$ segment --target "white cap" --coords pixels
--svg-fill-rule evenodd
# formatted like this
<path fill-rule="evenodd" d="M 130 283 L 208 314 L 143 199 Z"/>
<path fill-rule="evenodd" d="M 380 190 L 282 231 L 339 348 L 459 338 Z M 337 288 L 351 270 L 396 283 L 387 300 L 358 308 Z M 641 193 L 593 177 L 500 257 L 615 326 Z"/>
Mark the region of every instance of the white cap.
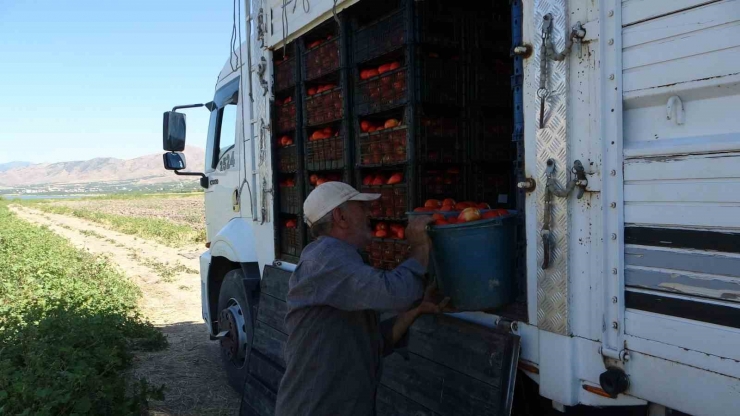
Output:
<path fill-rule="evenodd" d="M 333 181 L 324 183 L 318 186 L 309 194 L 304 203 L 303 207 L 306 223 L 310 226 L 316 222 L 332 210 L 347 201 L 373 201 L 380 198 L 381 194 L 369 194 L 361 193 L 351 186 L 345 183 Z"/>

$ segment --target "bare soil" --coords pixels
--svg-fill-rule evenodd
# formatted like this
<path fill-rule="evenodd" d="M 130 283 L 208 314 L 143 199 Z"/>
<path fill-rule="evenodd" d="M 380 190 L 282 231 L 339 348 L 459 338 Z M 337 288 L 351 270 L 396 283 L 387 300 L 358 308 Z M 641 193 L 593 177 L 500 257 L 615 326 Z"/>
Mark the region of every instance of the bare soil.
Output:
<path fill-rule="evenodd" d="M 235 415 L 238 411 L 240 398 L 228 385 L 220 363 L 218 343 L 210 340 L 201 316 L 199 264 L 198 256 L 204 249 L 200 246 L 191 246 L 177 249 L 164 246 L 151 241 L 109 230 L 82 219 L 47 213 L 25 207 L 15 205 L 10 208 L 21 218 L 33 223 L 44 226 L 69 240 L 76 246 L 97 254 L 106 256 L 140 287 L 143 295 L 140 304 L 143 314 L 168 337 L 170 347 L 163 351 L 137 355 L 132 377 L 145 377 L 154 385 L 166 384 L 165 401 L 150 403 L 150 415 Z M 111 207 L 119 206 L 113 202 L 130 204 L 132 200 L 112 201 L 83 201 Z M 150 203 L 163 205 L 162 199 L 152 199 Z M 186 198 L 177 198 L 176 204 L 183 204 Z M 131 210 L 146 209 L 144 204 Z"/>

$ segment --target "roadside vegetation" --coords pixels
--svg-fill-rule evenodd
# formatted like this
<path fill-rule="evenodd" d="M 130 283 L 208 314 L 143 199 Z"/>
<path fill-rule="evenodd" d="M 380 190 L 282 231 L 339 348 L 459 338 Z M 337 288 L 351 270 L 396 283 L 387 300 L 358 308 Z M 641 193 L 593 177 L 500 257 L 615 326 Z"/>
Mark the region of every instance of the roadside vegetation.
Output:
<path fill-rule="evenodd" d="M 167 342 L 163 335 L 138 314 L 137 307 L 140 290 L 105 259 L 74 248 L 68 241 L 43 227 L 37 227 L 19 219 L 7 209 L 7 201 L 0 200 L 0 414 L 25 415 L 140 415 L 145 408 L 148 400 L 162 398 L 163 386 L 150 386 L 145 379 L 133 380 L 127 377 L 135 351 L 152 351 L 166 348 Z M 102 215 L 97 222 L 109 221 L 117 227 L 147 227 L 117 222 Z M 148 231 L 156 235 L 174 239 L 175 235 Z M 48 204 L 39 204 L 38 208 L 46 208 Z"/>

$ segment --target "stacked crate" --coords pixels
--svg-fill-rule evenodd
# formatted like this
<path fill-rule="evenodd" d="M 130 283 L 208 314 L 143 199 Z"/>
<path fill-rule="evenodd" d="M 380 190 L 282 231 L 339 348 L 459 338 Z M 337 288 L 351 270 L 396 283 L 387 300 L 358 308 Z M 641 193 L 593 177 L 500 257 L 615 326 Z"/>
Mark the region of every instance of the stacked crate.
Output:
<path fill-rule="evenodd" d="M 465 48 L 467 74 L 466 81 L 468 92 L 465 105 L 469 124 L 469 134 L 471 170 L 470 193 L 472 199 L 489 203 L 493 207 L 516 208 L 515 178 L 512 172 L 517 150 L 512 140 L 513 126 L 513 115 L 511 85 L 512 68 L 510 53 L 511 44 L 510 17 L 510 8 L 509 4 L 491 3 L 480 3 L 471 8 L 465 16 L 466 25 Z"/>
<path fill-rule="evenodd" d="M 464 102 L 464 84 L 461 21 L 445 9 L 447 2 L 440 0 L 418 2 L 404 0 L 378 2 L 353 9 L 353 43 L 354 61 L 352 65 L 356 155 L 356 176 L 361 192 L 380 193 L 382 198 L 372 204 L 371 213 L 376 238 L 367 251 L 370 265 L 391 270 L 408 256 L 408 243 L 389 227 L 406 226 L 406 213 L 430 198 L 465 198 L 465 150 L 462 135 L 464 125 L 462 106 Z"/>
<path fill-rule="evenodd" d="M 305 190 L 304 177 L 300 174 L 303 170 L 302 147 L 303 142 L 299 82 L 299 71 L 298 47 L 296 43 L 275 51 L 273 72 L 274 76 L 273 92 L 275 97 L 273 108 L 272 138 L 275 172 L 276 170 L 274 189 L 276 189 L 275 201 L 277 216 L 275 223 L 276 231 L 276 247 L 277 257 L 287 261 L 296 262 L 305 243 L 306 230 L 302 218 L 302 206 Z"/>
<path fill-rule="evenodd" d="M 340 181 L 351 184 L 351 132 L 348 75 L 347 70 L 349 61 L 347 31 L 343 15 L 338 15 L 339 23 L 334 19 L 330 20 L 309 32 L 301 38 L 303 63 L 302 67 L 301 90 L 303 97 L 304 156 L 306 195 L 319 185 L 329 181 Z M 309 234 L 309 241 L 314 239 Z"/>

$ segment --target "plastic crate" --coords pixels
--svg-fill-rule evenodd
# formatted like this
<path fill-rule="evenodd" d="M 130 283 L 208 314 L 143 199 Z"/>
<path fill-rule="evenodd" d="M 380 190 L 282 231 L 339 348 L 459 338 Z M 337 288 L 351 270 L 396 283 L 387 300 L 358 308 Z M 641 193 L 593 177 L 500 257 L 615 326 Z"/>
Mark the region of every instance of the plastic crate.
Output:
<path fill-rule="evenodd" d="M 280 212 L 291 214 L 298 214 L 301 212 L 303 201 L 301 189 L 299 186 L 279 186 L 279 193 L 280 197 L 279 208 Z"/>
<path fill-rule="evenodd" d="M 392 270 L 409 258 L 410 246 L 405 240 L 381 239 L 375 237 L 368 248 L 368 261 L 370 265 L 376 268 L 386 270 Z"/>
<path fill-rule="evenodd" d="M 274 91 L 280 91 L 296 86 L 296 61 L 295 56 L 286 60 L 282 60 L 275 63 L 274 70 Z"/>
<path fill-rule="evenodd" d="M 422 2 L 415 2 L 416 7 L 415 14 L 416 25 L 415 26 L 415 41 L 422 44 L 435 45 L 452 48 L 460 48 L 463 43 L 463 21 L 460 17 L 460 10 L 451 5 L 454 3 L 447 0 L 426 0 Z"/>
<path fill-rule="evenodd" d="M 511 23 L 510 7 L 507 3 L 501 7 L 497 7 L 490 8 L 485 6 L 496 4 L 494 2 L 486 3 L 482 2 L 476 6 L 482 7 L 482 10 L 475 11 L 470 9 L 468 13 L 461 15 L 464 33 L 464 37 L 466 41 L 466 49 L 471 50 L 476 49 L 481 51 L 485 51 L 489 54 L 508 56 L 511 46 Z"/>
<path fill-rule="evenodd" d="M 344 134 L 340 130 L 340 135 L 330 137 L 326 139 L 312 140 L 307 140 L 305 144 L 305 165 L 307 170 L 312 171 L 316 171 L 337 170 L 345 167 L 345 154 L 347 145 Z"/>
<path fill-rule="evenodd" d="M 511 142 L 512 134 L 512 124 L 509 113 L 502 114 L 500 110 L 494 109 L 476 108 L 478 109 L 470 109 L 469 123 L 470 129 L 469 139 L 470 155 L 470 160 L 476 162 L 485 162 L 508 163 L 514 161 L 515 149 Z"/>
<path fill-rule="evenodd" d="M 331 39 L 322 41 L 320 45 L 314 47 L 306 50 L 304 54 L 305 63 L 304 68 L 305 72 L 304 76 L 304 80 L 312 80 L 340 69 L 340 44 L 338 36 L 331 35 Z"/>
<path fill-rule="evenodd" d="M 401 220 L 405 218 L 407 213 L 410 209 L 410 205 L 409 194 L 407 186 L 403 185 L 362 186 L 360 192 L 365 193 L 378 194 L 382 195 L 379 199 L 371 202 L 371 217 L 376 219 L 395 220 Z"/>
<path fill-rule="evenodd" d="M 279 106 L 275 106 L 275 119 L 276 133 L 282 133 L 295 130 L 297 125 L 297 120 L 295 100 L 287 104 L 284 104 Z"/>
<path fill-rule="evenodd" d="M 457 51 L 443 54 L 429 50 L 421 50 L 417 52 L 416 69 L 416 75 L 417 101 L 421 102 L 451 106 L 462 106 L 465 88 L 463 73 L 464 59 Z"/>
<path fill-rule="evenodd" d="M 286 217 L 281 217 L 279 226 L 280 240 L 280 245 L 281 253 L 286 255 L 298 257 L 300 254 L 304 246 L 304 228 L 301 219 L 297 217 L 292 218 L 297 222 L 297 226 L 294 228 L 289 228 L 285 226 Z"/>
<path fill-rule="evenodd" d="M 357 29 L 354 36 L 354 60 L 358 63 L 364 62 L 379 57 L 404 46 L 407 40 L 406 29 L 404 19 L 404 9 L 399 9 L 367 25 Z"/>
<path fill-rule="evenodd" d="M 342 90 L 340 86 L 331 90 L 310 96 L 306 95 L 304 99 L 305 106 L 304 119 L 305 124 L 310 126 L 327 123 L 341 119 L 344 115 L 343 107 L 344 107 Z"/>
<path fill-rule="evenodd" d="M 357 114 L 364 115 L 375 113 L 405 104 L 408 98 L 407 90 L 408 88 L 407 69 L 402 67 L 365 80 L 359 80 L 360 69 L 356 69 L 355 106 Z"/>
<path fill-rule="evenodd" d="M 315 175 L 321 179 L 332 181 L 338 181 L 346 183 L 352 185 L 351 178 L 349 170 L 345 168 L 345 169 L 336 171 L 324 172 L 306 171 L 306 178 L 307 194 L 311 192 L 317 185 L 311 183 L 311 176 Z"/>
<path fill-rule="evenodd" d="M 465 161 L 465 150 L 462 138 L 463 128 L 463 121 L 461 117 L 451 117 L 445 116 L 427 115 L 420 113 L 417 117 L 416 121 L 417 125 L 416 135 L 417 161 L 421 163 L 460 163 Z"/>
<path fill-rule="evenodd" d="M 458 201 L 465 200 L 467 195 L 465 183 L 466 171 L 465 167 L 455 166 L 448 166 L 432 167 L 420 166 L 418 169 L 418 183 L 419 205 L 423 204 L 427 199 L 440 199 L 451 198 Z"/>
<path fill-rule="evenodd" d="M 406 124 L 395 128 L 382 130 L 371 133 L 360 133 L 358 143 L 358 157 L 360 166 L 369 166 L 394 165 L 405 163 L 408 159 L 408 142 L 407 138 L 408 130 Z"/>
<path fill-rule="evenodd" d="M 298 163 L 297 150 L 298 150 L 296 145 L 289 145 L 291 146 L 283 147 L 279 148 L 277 152 L 278 154 L 278 171 L 281 173 L 292 173 L 298 171 Z"/>
<path fill-rule="evenodd" d="M 467 76 L 469 92 L 466 96 L 469 105 L 482 105 L 493 106 L 499 108 L 510 108 L 513 102 L 511 86 L 512 65 L 510 59 L 507 55 L 506 57 L 481 59 L 482 58 L 472 58 L 467 66 Z"/>
<path fill-rule="evenodd" d="M 515 197 L 512 178 L 509 172 L 487 172 L 482 168 L 476 168 L 471 176 L 471 199 L 478 202 L 484 202 L 488 203 L 493 207 L 501 207 L 514 206 L 515 201 Z"/>

